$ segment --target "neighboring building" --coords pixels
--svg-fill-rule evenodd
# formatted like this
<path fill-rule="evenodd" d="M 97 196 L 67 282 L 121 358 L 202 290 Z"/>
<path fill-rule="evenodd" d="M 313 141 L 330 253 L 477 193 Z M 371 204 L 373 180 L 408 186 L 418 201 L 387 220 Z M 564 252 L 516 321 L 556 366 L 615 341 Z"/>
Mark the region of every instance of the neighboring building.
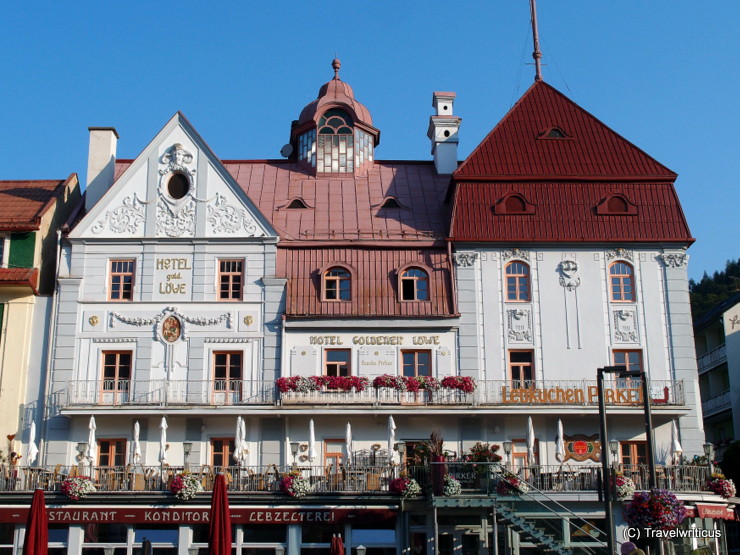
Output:
<path fill-rule="evenodd" d="M 458 117 L 453 114 L 455 93 L 435 92 L 428 132 L 434 161 L 379 161 L 374 154 L 380 135 L 368 110 L 340 78 L 337 59 L 333 77 L 293 123 L 285 160 L 219 160 L 178 112 L 135 160 L 116 160 L 116 133 L 110 128 L 92 128 L 87 206 L 73 221 L 62 248 L 43 470 L 15 468 L 0 482 L 0 548 L 20 548 L 29 487 L 46 487 L 55 525 L 50 544 L 60 553 L 137 552 L 146 536 L 161 553 L 206 553 L 209 492 L 181 501 L 168 491 L 173 475 L 188 468 L 207 490 L 220 469 L 229 473 L 235 553 L 326 554 L 332 534 L 341 534 L 348 551 L 379 555 L 422 553 L 529 553 L 603 548 L 604 511 L 597 494 L 600 472 L 595 373 L 598 366 L 622 364 L 649 372 L 661 485 L 680 492 L 697 518 L 727 513 L 726 502 L 701 490 L 707 468 L 664 466 L 672 456 L 669 429 L 677 421 L 685 454 L 699 454 L 704 443 L 688 299 L 685 250 L 692 240 L 673 187 L 675 175 L 543 82 L 537 82 L 457 170 Z M 619 465 L 644 488 L 647 460 L 639 383 L 626 380 L 607 384 L 611 437 L 618 440 Z M 529 496 L 498 495 L 488 472 L 459 461 L 478 441 L 506 445 L 508 466 L 533 488 Z M 442 434 L 448 473 L 460 480 L 461 493 L 439 496 L 440 474 L 416 463 L 433 431 Z M 61 478 L 79 473 L 91 476 L 99 491 L 76 504 L 58 492 Z M 419 480 L 426 496 L 401 498 L 390 487 L 403 471 Z M 292 497 L 280 488 L 291 469 L 300 473 L 311 491 Z M 564 425 L 564 452 L 556 453 L 557 420 Z"/>
<path fill-rule="evenodd" d="M 563 462 L 577 473 L 587 461 L 600 461 L 599 423 L 596 390 L 597 367 L 624 365 L 630 370 L 644 370 L 649 377 L 657 464 L 670 464 L 674 457 L 671 428 L 677 422 L 683 452 L 700 455 L 704 443 L 691 324 L 685 250 L 693 241 L 673 187 L 676 175 L 543 81 L 537 80 L 456 171 L 450 236 L 456 256 L 456 285 L 460 315 L 460 372 L 488 382 L 495 407 L 478 413 L 476 438 L 513 444 L 509 463 L 515 468 L 543 465 L 556 471 Z M 647 462 L 645 429 L 639 381 L 609 378 L 605 386 L 610 439 L 620 442 L 615 462 L 630 473 Z M 553 517 L 563 522 L 566 543 L 579 541 L 572 534 L 577 515 L 603 531 L 603 508 L 596 495 L 574 498 L 555 494 L 573 513 Z M 542 519 L 542 507 L 534 503 L 516 505 L 518 515 Z M 565 455 L 557 457 L 558 421 L 564 427 Z M 528 416 L 533 420 L 534 451 L 526 449 Z M 645 475 L 637 477 L 638 487 L 646 487 Z"/>
<path fill-rule="evenodd" d="M 27 445 L 30 422 L 36 422 L 37 428 L 35 442 L 39 442 L 43 414 L 38 411 L 44 396 L 44 378 L 47 361 L 47 342 L 58 255 L 58 234 L 73 208 L 79 203 L 80 189 L 77 176 L 73 173 L 65 180 L 44 180 L 0 181 L 0 400 L 0 437 L 15 436 L 0 445 L 5 457 L 14 451 L 21 455 L 20 465 L 27 461 L 27 451 L 20 449 L 21 441 Z M 19 433 L 25 428 L 25 437 Z"/>
<path fill-rule="evenodd" d="M 728 444 L 736 439 L 735 430 L 740 429 L 740 413 L 732 407 L 740 407 L 740 292 L 715 307 L 706 314 L 694 322 L 694 329 L 703 415 L 707 441 L 714 445 L 717 458 L 721 460 L 721 453 Z"/>

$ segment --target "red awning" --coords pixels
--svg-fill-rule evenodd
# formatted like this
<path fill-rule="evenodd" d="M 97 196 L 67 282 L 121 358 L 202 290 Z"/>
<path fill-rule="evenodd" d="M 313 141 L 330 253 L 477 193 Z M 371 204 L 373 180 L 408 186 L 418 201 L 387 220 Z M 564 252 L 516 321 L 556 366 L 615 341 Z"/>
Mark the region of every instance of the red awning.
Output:
<path fill-rule="evenodd" d="M 735 520 L 735 515 L 734 510 L 729 508 L 725 505 L 711 504 L 704 504 L 696 503 L 696 512 L 692 515 L 688 516 L 696 516 L 697 512 L 699 518 L 707 518 L 729 520 Z"/>

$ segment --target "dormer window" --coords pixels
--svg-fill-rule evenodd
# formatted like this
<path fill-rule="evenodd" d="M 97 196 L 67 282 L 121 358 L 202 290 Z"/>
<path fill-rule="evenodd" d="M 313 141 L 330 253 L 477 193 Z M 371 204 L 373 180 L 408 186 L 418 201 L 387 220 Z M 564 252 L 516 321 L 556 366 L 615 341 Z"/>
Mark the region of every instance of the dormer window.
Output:
<path fill-rule="evenodd" d="M 351 300 L 351 274 L 347 269 L 340 267 L 333 267 L 326 271 L 323 276 L 323 299 L 326 301 L 347 301 Z"/>
<path fill-rule="evenodd" d="M 318 172 L 344 173 L 354 173 L 354 143 L 353 124 L 350 116 L 342 110 L 336 109 L 330 109 L 320 118 L 318 128 L 318 143 L 317 166 Z"/>
<path fill-rule="evenodd" d="M 497 201 L 493 208 L 494 210 L 494 214 L 501 215 L 524 214 L 535 214 L 535 206 L 527 201 L 521 194 L 515 193 L 509 193 Z"/>
<path fill-rule="evenodd" d="M 599 215 L 637 215 L 638 211 L 637 206 L 622 194 L 611 194 L 602 199 L 596 207 L 596 213 Z"/>
<path fill-rule="evenodd" d="M 539 134 L 538 139 L 572 139 L 562 128 L 555 126 L 546 129 Z"/>
<path fill-rule="evenodd" d="M 289 209 L 304 209 L 308 208 L 308 207 L 305 202 L 301 199 L 300 198 L 296 198 L 289 203 L 286 208 Z"/>

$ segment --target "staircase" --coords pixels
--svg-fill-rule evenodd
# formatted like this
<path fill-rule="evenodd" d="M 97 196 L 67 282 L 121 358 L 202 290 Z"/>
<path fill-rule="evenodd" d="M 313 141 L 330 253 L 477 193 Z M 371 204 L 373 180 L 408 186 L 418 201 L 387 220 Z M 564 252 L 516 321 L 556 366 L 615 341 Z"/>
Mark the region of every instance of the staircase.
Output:
<path fill-rule="evenodd" d="M 504 505 L 497 505 L 496 508 L 498 518 L 519 534 L 524 536 L 534 543 L 546 553 L 554 553 L 560 555 L 572 555 L 572 551 L 553 539 L 553 537 L 548 535 L 542 530 L 536 527 L 524 518 L 517 515 L 513 509 Z"/>

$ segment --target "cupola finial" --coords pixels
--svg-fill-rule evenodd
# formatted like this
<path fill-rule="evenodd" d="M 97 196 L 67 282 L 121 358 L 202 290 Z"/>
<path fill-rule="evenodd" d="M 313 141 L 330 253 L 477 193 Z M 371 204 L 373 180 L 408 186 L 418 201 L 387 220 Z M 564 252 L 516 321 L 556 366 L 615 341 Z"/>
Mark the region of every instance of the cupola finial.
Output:
<path fill-rule="evenodd" d="M 334 71 L 335 74 L 334 79 L 336 80 L 340 80 L 338 75 L 340 67 L 341 67 L 341 62 L 338 58 L 334 58 L 332 62 L 332 67 Z"/>

